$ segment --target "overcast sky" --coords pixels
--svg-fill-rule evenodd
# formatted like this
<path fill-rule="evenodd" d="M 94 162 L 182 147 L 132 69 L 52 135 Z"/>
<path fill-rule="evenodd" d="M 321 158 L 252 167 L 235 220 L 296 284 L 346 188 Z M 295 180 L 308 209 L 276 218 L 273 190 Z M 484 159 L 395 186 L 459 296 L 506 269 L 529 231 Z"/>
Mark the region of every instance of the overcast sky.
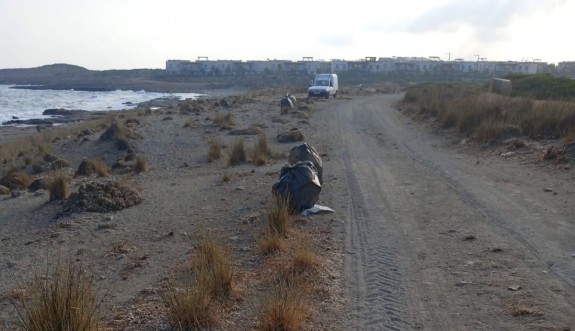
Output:
<path fill-rule="evenodd" d="M 545 62 L 575 61 L 575 0 L 463 0 L 331 1 L 293 0 L 289 1 L 255 0 L 155 0 L 0 0 L 0 68 L 25 68 L 57 63 L 75 64 L 92 70 L 150 68 L 164 68 L 166 59 L 196 60 L 198 56 L 206 56 L 210 59 L 258 60 L 275 59 L 300 60 L 304 57 L 353 60 L 367 57 L 418 56 L 437 56 L 445 60 L 459 58 L 475 60 L 479 57 L 489 60 L 515 61 L 540 59 Z"/>

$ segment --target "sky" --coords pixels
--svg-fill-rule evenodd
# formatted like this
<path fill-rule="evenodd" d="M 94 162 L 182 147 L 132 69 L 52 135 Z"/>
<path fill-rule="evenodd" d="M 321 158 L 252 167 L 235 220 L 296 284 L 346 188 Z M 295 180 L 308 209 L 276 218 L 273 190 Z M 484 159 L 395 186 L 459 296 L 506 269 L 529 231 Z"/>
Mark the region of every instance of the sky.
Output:
<path fill-rule="evenodd" d="M 543 62 L 575 61 L 575 0 L 405 0 L 393 1 L 293 0 L 281 2 L 270 0 L 54 0 L 0 0 L 0 68 L 28 68 L 57 63 L 78 65 L 93 70 L 151 68 L 164 68 L 167 59 L 192 60 L 203 57 L 213 60 L 263 60 L 272 59 L 297 61 L 305 57 L 321 60 L 339 59 L 356 60 L 368 57 L 438 57 L 446 61 L 458 58 L 471 61 L 483 58 L 489 61 L 531 61 L 539 59 Z"/>

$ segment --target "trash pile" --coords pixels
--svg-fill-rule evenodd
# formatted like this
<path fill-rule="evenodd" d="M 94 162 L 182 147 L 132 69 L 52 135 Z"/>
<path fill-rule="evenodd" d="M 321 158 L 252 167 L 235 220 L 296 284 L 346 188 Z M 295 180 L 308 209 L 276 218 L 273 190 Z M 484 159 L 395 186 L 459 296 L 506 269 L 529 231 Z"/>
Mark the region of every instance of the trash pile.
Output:
<path fill-rule="evenodd" d="M 272 194 L 277 195 L 282 195 L 288 197 L 290 205 L 290 210 L 306 215 L 323 211 L 334 212 L 332 209 L 324 206 L 317 205 L 323 181 L 323 167 L 321 158 L 318 152 L 311 146 L 306 143 L 304 143 L 291 149 L 288 159 L 288 164 L 282 167 L 279 180 L 272 186 Z"/>

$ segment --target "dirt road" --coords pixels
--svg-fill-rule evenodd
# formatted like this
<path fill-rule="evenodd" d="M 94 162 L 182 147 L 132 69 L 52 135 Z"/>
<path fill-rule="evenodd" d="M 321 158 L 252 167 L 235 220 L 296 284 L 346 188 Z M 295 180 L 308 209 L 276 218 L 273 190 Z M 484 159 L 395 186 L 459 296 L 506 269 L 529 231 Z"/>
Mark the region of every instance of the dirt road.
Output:
<path fill-rule="evenodd" d="M 392 106 L 402 95 L 378 95 L 350 100 L 333 100 L 315 119 L 322 123 L 315 137 L 321 149 L 329 150 L 324 166 L 328 179 L 322 192 L 324 201 L 338 210 L 339 220 L 343 222 L 346 253 L 345 271 L 351 290 L 353 306 L 353 317 L 346 329 L 354 330 L 575 330 L 575 226 L 573 169 L 548 170 L 544 165 L 519 158 L 507 159 L 464 146 L 434 134 L 420 123 L 415 123 Z"/>

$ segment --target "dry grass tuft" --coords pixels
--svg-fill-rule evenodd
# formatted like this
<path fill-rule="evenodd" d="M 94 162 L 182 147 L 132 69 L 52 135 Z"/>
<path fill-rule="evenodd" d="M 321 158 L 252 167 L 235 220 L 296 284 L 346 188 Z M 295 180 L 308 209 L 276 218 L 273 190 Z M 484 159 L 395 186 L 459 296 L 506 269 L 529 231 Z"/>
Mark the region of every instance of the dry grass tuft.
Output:
<path fill-rule="evenodd" d="M 208 162 L 213 162 L 220 159 L 222 154 L 222 148 L 223 148 L 221 140 L 217 138 L 212 138 L 208 143 Z"/>
<path fill-rule="evenodd" d="M 243 139 L 240 139 L 236 141 L 232 147 L 229 157 L 228 164 L 230 166 L 235 166 L 246 162 L 247 159 Z"/>
<path fill-rule="evenodd" d="M 214 305 L 214 298 L 230 296 L 233 291 L 232 283 L 233 273 L 230 256 L 226 248 L 222 246 L 212 236 L 205 236 L 201 241 L 196 252 L 190 261 L 190 267 L 186 269 L 180 277 L 170 277 L 166 287 L 161 296 L 168 309 L 168 316 L 174 329 L 185 330 L 194 330 L 208 328 L 216 322 Z"/>
<path fill-rule="evenodd" d="M 530 315 L 538 313 L 538 310 L 532 307 L 520 306 L 518 307 L 517 307 L 512 310 L 512 315 L 518 317 L 516 316 Z"/>
<path fill-rule="evenodd" d="M 17 304 L 17 308 L 20 318 L 20 326 L 22 330 L 40 331 L 45 330 L 67 330 L 90 331 L 99 329 L 97 300 L 92 278 L 79 268 L 74 266 L 70 263 L 64 265 L 58 260 L 52 271 L 47 269 L 45 275 L 35 273 L 31 282 L 25 288 L 26 297 Z"/>
<path fill-rule="evenodd" d="M 183 126 L 185 128 L 195 128 L 197 126 L 195 120 L 193 119 L 190 119 L 186 120 L 186 121 Z"/>
<path fill-rule="evenodd" d="M 263 231 L 263 234 L 258 237 L 257 242 L 258 246 L 260 250 L 263 254 L 274 254 L 285 250 L 285 243 L 284 238 L 279 235 L 275 233 L 272 233 L 268 231 Z"/>
<path fill-rule="evenodd" d="M 221 178 L 223 183 L 224 182 L 226 183 L 231 181 L 231 179 L 232 179 L 230 174 L 226 172 L 224 174 L 223 172 L 222 178 Z"/>
<path fill-rule="evenodd" d="M 79 166 L 74 176 L 74 177 L 81 176 L 89 176 L 95 173 L 100 177 L 110 177 L 109 169 L 108 165 L 103 161 L 99 159 L 95 160 L 83 160 Z"/>
<path fill-rule="evenodd" d="M 288 235 L 291 228 L 291 223 L 289 209 L 289 197 L 282 195 L 274 195 L 271 202 L 266 209 L 266 215 L 268 230 L 270 233 L 279 235 L 284 237 Z"/>
<path fill-rule="evenodd" d="M 69 186 L 71 182 L 71 178 L 67 175 L 63 173 L 57 173 L 48 181 L 49 201 L 62 200 L 66 200 L 70 195 L 70 188 Z"/>
<path fill-rule="evenodd" d="M 305 270 L 312 269 L 319 265 L 319 259 L 315 252 L 313 242 L 309 235 L 306 235 L 300 238 L 295 247 L 293 258 L 293 265 L 295 269 L 301 271 Z"/>
<path fill-rule="evenodd" d="M 32 182 L 31 177 L 27 174 L 23 172 L 15 171 L 17 172 L 12 172 L 5 176 L 0 179 L 0 185 L 4 186 L 11 190 L 18 189 L 26 189 Z"/>
<path fill-rule="evenodd" d="M 264 331 L 291 331 L 300 330 L 304 323 L 308 310 L 304 296 L 305 292 L 302 287 L 301 282 L 294 278 L 283 280 L 274 288 L 271 294 L 263 304 L 260 315 L 260 329 Z"/>
<path fill-rule="evenodd" d="M 196 276 L 200 279 L 202 284 L 209 286 L 213 295 L 220 296 L 227 296 L 231 294 L 232 290 L 232 286 L 233 270 L 229 252 L 211 236 L 205 236 L 202 240 L 191 262 L 191 268 Z"/>
<path fill-rule="evenodd" d="M 224 115 L 218 114 L 218 116 L 217 114 L 213 120 L 213 122 L 216 124 L 222 129 L 231 129 L 235 124 L 233 120 L 233 117 L 232 113 L 228 113 Z"/>
<path fill-rule="evenodd" d="M 209 288 L 203 284 L 200 284 L 192 274 L 186 274 L 183 278 L 183 280 L 177 281 L 173 278 L 169 279 L 164 290 L 159 294 L 168 308 L 168 318 L 174 330 L 196 330 L 204 328 L 208 328 L 215 323 L 215 320 Z"/>
<path fill-rule="evenodd" d="M 268 159 L 272 154 L 266 135 L 260 135 L 253 148 L 252 155 L 252 162 L 257 165 L 264 165 L 267 163 Z"/>
<path fill-rule="evenodd" d="M 146 158 L 141 155 L 137 155 L 135 159 L 134 168 L 134 172 L 137 173 L 147 172 L 149 169 L 149 165 L 146 159 Z"/>

